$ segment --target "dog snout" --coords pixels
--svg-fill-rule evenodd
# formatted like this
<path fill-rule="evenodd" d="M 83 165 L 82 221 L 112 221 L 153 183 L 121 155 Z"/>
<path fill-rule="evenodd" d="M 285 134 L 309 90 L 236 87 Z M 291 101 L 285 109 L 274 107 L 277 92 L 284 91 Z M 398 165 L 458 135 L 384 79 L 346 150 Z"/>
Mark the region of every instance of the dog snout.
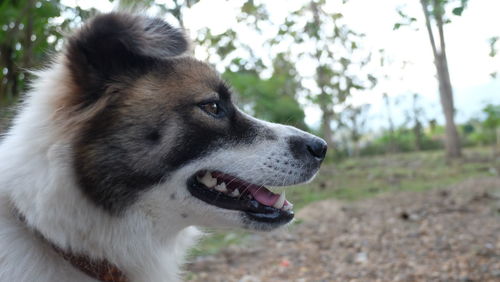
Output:
<path fill-rule="evenodd" d="M 318 137 L 310 135 L 312 136 L 296 136 L 290 137 L 289 141 L 290 149 L 295 158 L 299 159 L 308 160 L 313 159 L 317 161 L 321 161 L 325 158 L 327 150 L 327 143 L 322 139 Z"/>

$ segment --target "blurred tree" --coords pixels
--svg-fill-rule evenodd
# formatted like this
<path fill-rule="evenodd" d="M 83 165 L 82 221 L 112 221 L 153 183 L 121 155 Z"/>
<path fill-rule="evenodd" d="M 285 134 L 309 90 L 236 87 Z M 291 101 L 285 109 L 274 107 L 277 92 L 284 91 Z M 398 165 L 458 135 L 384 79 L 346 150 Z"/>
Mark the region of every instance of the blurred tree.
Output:
<path fill-rule="evenodd" d="M 475 117 L 468 120 L 461 128 L 466 138 L 465 140 L 467 145 L 473 146 L 477 146 L 492 145 L 494 157 L 500 153 L 500 105 L 492 104 L 487 104 L 483 109 L 484 118 Z"/>
<path fill-rule="evenodd" d="M 387 93 L 383 93 L 383 97 L 386 108 L 388 122 L 388 126 L 387 137 L 388 137 L 387 148 L 386 152 L 391 153 L 397 152 L 398 150 L 397 143 L 396 145 L 395 138 L 395 130 L 394 125 L 391 108 L 391 105 L 389 97 Z"/>
<path fill-rule="evenodd" d="M 159 3 L 154 0 L 119 0 L 118 5 L 119 9 L 133 11 L 141 10 L 145 10 L 149 9 L 154 6 L 160 10 L 159 13 L 161 15 L 172 14 L 178 21 L 180 26 L 184 28 L 184 23 L 183 14 L 185 10 L 190 8 L 193 5 L 200 1 L 198 0 L 173 0 L 166 2 Z"/>
<path fill-rule="evenodd" d="M 445 115 L 446 125 L 446 139 L 445 145 L 447 158 L 457 158 L 461 157 L 461 150 L 460 139 L 456 128 L 454 119 L 455 111 L 453 97 L 453 92 L 448 67 L 446 52 L 443 26 L 445 21 L 445 5 L 450 2 L 447 0 L 433 0 L 431 4 L 429 0 L 421 0 L 421 3 L 425 17 L 426 25 L 435 61 L 439 83 L 440 97 L 443 110 Z M 436 44 L 431 25 L 432 17 L 438 30 L 439 38 L 439 50 Z M 454 9 L 453 13 L 457 15 L 461 15 L 466 5 L 467 0 L 461 0 L 461 6 Z"/>
<path fill-rule="evenodd" d="M 352 151 L 354 156 L 357 157 L 360 155 L 361 146 L 360 141 L 363 135 L 368 117 L 368 112 L 371 105 L 365 104 L 364 105 L 356 106 L 349 105 L 341 112 L 344 113 L 340 116 L 342 117 L 340 125 L 348 129 L 349 133 L 350 140 L 352 144 L 353 149 Z"/>
<path fill-rule="evenodd" d="M 304 121 L 305 114 L 301 106 L 297 101 L 298 95 L 303 89 L 299 76 L 288 51 L 276 52 L 269 51 L 271 64 L 264 64 L 261 58 L 255 55 L 243 36 L 242 38 L 233 28 L 219 34 L 214 34 L 208 29 L 201 30 L 197 38 L 199 45 L 207 49 L 209 56 L 208 60 L 224 71 L 223 77 L 230 82 L 239 95 L 238 103 L 246 111 L 260 118 L 275 122 L 290 124 L 303 129 L 308 129 Z M 242 3 L 241 12 L 237 17 L 239 23 L 260 33 L 262 23 L 269 23 L 269 17 L 264 4 L 257 4 L 252 0 L 248 0 Z M 271 39 L 266 43 L 270 49 L 277 43 Z M 271 72 L 270 77 L 262 78 L 263 71 Z"/>
<path fill-rule="evenodd" d="M 344 104 L 354 89 L 360 90 L 374 86 L 376 81 L 374 77 L 368 74 L 365 78 L 361 69 L 370 60 L 370 56 L 357 47 L 363 35 L 353 31 L 343 23 L 343 16 L 339 13 L 327 13 L 324 8 L 327 0 L 313 0 L 287 17 L 286 21 L 280 29 L 277 40 L 282 40 L 287 36 L 291 36 L 296 45 L 307 46 L 299 56 L 303 59 L 312 61 L 316 66 L 314 81 L 319 90 L 309 95 L 312 102 L 318 105 L 321 111 L 321 128 L 322 134 L 332 148 L 334 144 L 332 124 L 333 120 L 340 120 L 341 112 L 334 111 L 334 106 Z"/>
<path fill-rule="evenodd" d="M 61 48 L 63 34 L 69 29 L 77 26 L 83 20 L 98 12 L 94 9 L 85 10 L 77 6 L 71 7 L 61 4 L 60 0 L 5 0 L 0 2 L 0 107 L 5 114 L 5 107 L 17 101 L 26 88 L 29 75 L 28 69 L 37 68 L 43 64 L 45 57 L 53 51 Z"/>
<path fill-rule="evenodd" d="M 436 119 L 432 119 L 430 120 L 429 121 L 429 126 L 431 133 L 434 133 L 436 130 L 438 126 L 437 121 Z"/>
<path fill-rule="evenodd" d="M 244 109 L 256 116 L 270 121 L 288 124 L 307 130 L 308 129 L 304 121 L 305 114 L 301 106 L 297 101 L 295 94 L 302 89 L 296 70 L 285 53 L 280 53 L 274 58 L 273 65 L 273 72 L 270 78 L 262 79 L 255 70 L 247 70 L 242 66 L 236 69 L 228 70 L 224 73 L 223 77 L 231 82 L 232 86 L 240 94 L 238 103 L 242 105 Z"/>
<path fill-rule="evenodd" d="M 490 131 L 494 141 L 492 142 L 493 144 L 494 151 L 495 155 L 498 153 L 497 150 L 500 149 L 500 105 L 497 105 L 489 104 L 482 110 L 486 114 L 486 118 L 484 122 L 484 127 Z"/>
<path fill-rule="evenodd" d="M 60 30 L 66 26 L 68 22 L 64 22 L 56 25 L 53 21 L 56 17 L 59 17 L 62 7 L 59 2 L 54 0 L 48 1 L 24 0 L 5 0 L 0 3 L 0 107 L 8 105 L 18 99 L 19 95 L 25 88 L 25 77 L 29 74 L 24 70 L 36 66 L 47 50 L 53 49 L 57 44 L 60 38 Z"/>
<path fill-rule="evenodd" d="M 446 8 L 451 5 L 458 5 L 451 11 L 455 16 L 460 16 L 466 7 L 468 0 L 420 0 L 425 20 L 426 27 L 430 42 L 434 58 L 439 85 L 440 99 L 446 122 L 446 137 L 445 141 L 446 155 L 447 159 L 452 159 L 461 157 L 461 147 L 460 140 L 454 119 L 455 111 L 453 97 L 453 92 L 449 72 L 446 51 L 444 32 L 444 24 L 451 22 L 450 18 L 445 15 Z M 394 29 L 397 29 L 404 25 L 408 25 L 417 19 L 408 16 L 401 11 L 398 12 L 405 22 L 395 24 Z M 437 39 L 435 35 L 434 29 L 437 29 Z M 435 27 L 433 30 L 433 24 Z"/>
<path fill-rule="evenodd" d="M 272 69 L 273 66 L 264 64 L 261 58 L 255 54 L 245 36 L 236 32 L 237 27 L 229 28 L 223 32 L 218 34 L 214 34 L 207 28 L 200 30 L 196 39 L 198 45 L 204 48 L 208 51 L 208 56 L 207 60 L 211 63 L 222 69 L 231 68 L 235 70 L 240 68 L 248 70 L 254 70 L 260 73 L 266 69 Z M 238 28 L 244 26 L 251 31 L 256 32 L 255 36 L 262 36 L 261 24 L 266 23 L 270 23 L 268 12 L 264 4 L 257 4 L 252 0 L 245 0 L 240 7 L 240 12 L 237 16 Z M 271 61 L 277 54 L 269 52 Z"/>
<path fill-rule="evenodd" d="M 414 141 L 415 141 L 414 145 L 416 151 L 420 151 L 422 149 L 423 135 L 423 126 L 421 121 L 423 117 L 424 113 L 424 108 L 420 104 L 420 96 L 418 93 L 414 93 L 412 97 L 412 101 L 411 110 L 406 112 L 407 119 L 412 120 L 413 125 L 412 128 L 414 136 Z"/>

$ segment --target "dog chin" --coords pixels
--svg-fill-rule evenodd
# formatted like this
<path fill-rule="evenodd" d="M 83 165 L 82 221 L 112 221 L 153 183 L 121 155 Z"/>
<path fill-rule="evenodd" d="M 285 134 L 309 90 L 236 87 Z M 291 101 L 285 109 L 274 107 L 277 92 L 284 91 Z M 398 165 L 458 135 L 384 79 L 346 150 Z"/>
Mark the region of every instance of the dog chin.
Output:
<path fill-rule="evenodd" d="M 200 201 L 195 198 L 194 201 L 198 202 L 200 206 L 200 210 L 203 210 L 203 222 L 196 222 L 197 227 L 198 226 L 207 228 L 224 229 L 232 230 L 237 229 L 260 232 L 265 232 L 275 230 L 288 224 L 293 218 L 287 221 L 275 222 L 260 222 L 253 219 L 244 212 L 224 209 L 212 206 Z"/>

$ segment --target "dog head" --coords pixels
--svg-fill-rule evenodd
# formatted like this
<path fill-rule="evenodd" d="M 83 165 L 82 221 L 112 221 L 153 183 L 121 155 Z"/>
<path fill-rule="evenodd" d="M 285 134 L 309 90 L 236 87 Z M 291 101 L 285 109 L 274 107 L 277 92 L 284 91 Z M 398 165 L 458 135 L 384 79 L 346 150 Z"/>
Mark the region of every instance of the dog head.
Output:
<path fill-rule="evenodd" d="M 132 209 L 146 213 L 161 227 L 163 219 L 177 216 L 184 222 L 197 225 L 239 227 L 262 230 L 269 230 L 287 223 L 293 218 L 292 205 L 285 198 L 268 190 L 265 186 L 287 186 L 309 181 L 317 172 L 326 152 L 326 143 L 321 139 L 292 127 L 258 120 L 241 112 L 233 103 L 231 89 L 210 66 L 186 55 L 189 45 L 184 33 L 159 19 L 118 13 L 97 16 L 70 38 L 65 48 L 65 63 L 70 75 L 71 90 L 58 102 L 67 114 L 59 114 L 58 119 L 67 124 L 68 131 L 73 132 L 71 141 L 72 163 L 78 187 L 94 205 L 114 216 L 122 216 Z"/>

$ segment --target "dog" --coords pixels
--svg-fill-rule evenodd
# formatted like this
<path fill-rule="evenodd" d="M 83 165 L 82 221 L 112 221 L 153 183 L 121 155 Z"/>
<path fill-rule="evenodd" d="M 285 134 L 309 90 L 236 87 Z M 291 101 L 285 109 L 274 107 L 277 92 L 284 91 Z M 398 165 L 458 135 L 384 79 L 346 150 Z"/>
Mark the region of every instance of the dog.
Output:
<path fill-rule="evenodd" d="M 288 186 L 310 181 L 318 171 L 327 150 L 326 141 L 293 127 L 259 120 L 240 111 L 232 101 L 232 91 L 211 66 L 190 56 L 190 43 L 185 33 L 160 19 L 127 13 L 114 12 L 95 16 L 66 39 L 63 49 L 46 69 L 34 72 L 36 76 L 9 131 L 3 137 L 0 149 L 0 282 L 39 281 L 177 281 L 186 250 L 203 234 L 198 227 L 240 228 L 259 231 L 269 231 L 289 223 L 293 218 L 293 206 L 284 196 L 271 191 L 265 186 Z"/>

